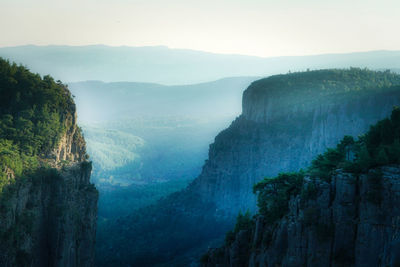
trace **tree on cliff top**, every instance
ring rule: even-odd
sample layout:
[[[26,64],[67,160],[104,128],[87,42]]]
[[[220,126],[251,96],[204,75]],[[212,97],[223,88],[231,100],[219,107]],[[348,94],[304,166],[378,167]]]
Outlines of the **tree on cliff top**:
[[[7,176],[3,171],[8,168],[12,170],[15,175],[21,175],[23,171],[28,171],[37,165],[36,158],[45,154],[54,148],[65,129],[64,120],[67,115],[73,113],[75,109],[71,96],[67,88],[60,82],[55,82],[49,75],[42,78],[37,74],[33,74],[25,67],[16,65],[0,58],[0,173],[0,185],[7,183]]]

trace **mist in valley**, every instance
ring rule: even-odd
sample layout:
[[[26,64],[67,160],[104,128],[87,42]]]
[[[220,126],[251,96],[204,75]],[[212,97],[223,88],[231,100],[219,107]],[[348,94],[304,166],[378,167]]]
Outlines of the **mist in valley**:
[[[232,220],[217,221],[213,213],[214,207],[203,204],[186,193],[188,186],[200,175],[208,157],[209,149],[218,133],[229,127],[241,113],[243,92],[255,81],[270,73],[288,72],[330,66],[336,67],[351,66],[369,67],[377,69],[388,67],[395,71],[399,66],[396,58],[400,56],[398,52],[376,52],[335,55],[328,55],[269,59],[196,53],[203,63],[199,65],[190,52],[163,48],[146,48],[147,53],[141,53],[139,48],[79,47],[32,47],[25,49],[19,47],[0,50],[13,60],[25,58],[28,51],[32,68],[43,73],[50,72],[68,82],[68,87],[77,106],[79,123],[85,137],[88,153],[93,164],[92,179],[100,193],[98,206],[97,239],[97,265],[111,265],[114,259],[112,252],[105,252],[112,243],[116,250],[121,244],[117,237],[120,230],[133,224],[133,229],[120,238],[126,239],[132,236],[132,248],[122,253],[134,263],[145,266],[166,262],[173,265],[185,265],[189,262],[194,262],[208,246],[219,246],[223,240],[223,235],[232,225]],[[159,75],[160,67],[158,62],[150,60],[151,51],[163,54],[169,66],[162,66],[163,75]],[[134,75],[136,68],[153,73],[138,77],[113,71],[125,69]],[[90,58],[85,64],[79,63],[79,59],[62,62],[58,59],[68,56]],[[202,215],[197,225],[188,228],[196,220],[191,213]],[[149,236],[155,235],[154,248],[148,247]],[[169,216],[182,217],[179,221],[171,225]],[[193,210],[188,216],[180,213],[189,207]],[[182,81],[183,85],[165,85],[158,82],[175,83]],[[133,62],[121,61],[125,56],[132,57]],[[78,64],[83,71],[76,72],[73,64]],[[106,63],[113,57],[115,66]],[[153,224],[155,220],[159,221],[149,229],[147,225]],[[177,232],[174,227],[187,228]],[[217,76],[207,76],[208,70]],[[134,65],[142,61],[148,65]],[[233,77],[239,74],[252,76]],[[232,65],[244,67],[231,69]],[[161,235],[166,235],[166,240],[162,241]],[[50,69],[47,64],[58,67]],[[198,245],[189,249],[196,241]],[[190,69],[190,76],[184,73]],[[173,257],[169,253],[179,253]],[[154,250],[154,255],[147,254]],[[208,82],[193,83],[204,80]],[[105,61],[98,66],[99,61]]]
[[[69,83],[69,88],[74,97],[79,113],[78,118],[84,134],[93,165],[92,180],[100,191],[99,210],[100,224],[102,219],[113,219],[120,216],[124,216],[139,208],[153,203],[160,198],[184,188],[199,175],[207,155],[209,146],[218,132],[227,127],[234,118],[240,114],[242,93],[248,85],[258,77],[233,77],[200,84],[173,86],[166,86],[158,84],[121,82],[107,83],[96,81]]]
[[[400,266],[400,39],[398,34],[400,2],[395,0],[369,1],[316,1],[214,0],[192,1],[168,0],[35,0],[0,0],[0,267],[256,267],[267,266],[298,267],[348,266],[353,267]]]

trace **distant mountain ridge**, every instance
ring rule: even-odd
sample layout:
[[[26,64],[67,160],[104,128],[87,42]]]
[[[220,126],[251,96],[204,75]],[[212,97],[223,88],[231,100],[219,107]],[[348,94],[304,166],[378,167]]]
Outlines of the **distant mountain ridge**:
[[[74,96],[79,112],[79,119],[82,125],[94,166],[93,180],[125,184],[130,184],[134,182],[149,182],[174,179],[192,179],[200,173],[202,163],[206,158],[208,146],[220,129],[227,127],[232,120],[240,114],[242,91],[258,77],[231,77],[207,83],[189,85],[171,86],[149,83],[122,82],[106,83],[98,81],[93,81],[70,83],[69,88]],[[152,161],[157,160],[157,165]]]
[[[188,84],[204,82],[215,80],[225,77],[240,76],[265,76],[292,71],[305,71],[306,69],[339,68],[355,67],[375,69],[400,69],[400,51],[377,51],[342,54],[328,54],[308,56],[295,56],[263,58],[252,56],[216,54],[207,52],[181,49],[172,49],[160,46],[150,47],[113,47],[102,45],[78,46],[40,46],[28,45],[26,46],[6,47],[0,48],[0,56],[24,64],[34,72],[42,74],[49,74],[58,79],[69,82],[88,80],[100,80],[108,82],[119,81],[129,81],[159,83],[168,85],[177,84]]]
[[[153,83],[119,82],[106,83],[99,81],[89,81],[73,83],[69,83],[69,88],[73,94],[80,111],[79,117],[81,121],[87,122],[112,120],[121,119],[121,115],[128,119],[135,117],[168,116],[191,117],[195,116],[201,118],[211,119],[216,117],[227,116],[231,117],[240,114],[242,92],[248,85],[260,77],[231,77],[205,83],[169,86]]]

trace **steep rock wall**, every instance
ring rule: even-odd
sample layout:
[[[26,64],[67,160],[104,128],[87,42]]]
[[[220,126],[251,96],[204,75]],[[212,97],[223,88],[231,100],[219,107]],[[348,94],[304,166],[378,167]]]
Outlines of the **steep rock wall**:
[[[257,216],[254,230],[243,230],[238,233],[233,243],[224,247],[210,250],[208,258],[204,260],[203,266],[301,266],[400,266],[400,210],[397,204],[400,200],[400,166],[394,165],[371,170],[367,173],[357,176],[339,171],[333,175],[330,183],[322,180],[309,180],[302,186],[306,187],[313,183],[318,193],[315,199],[304,200],[300,194],[289,201],[289,213],[274,226],[266,224],[263,216]]]
[[[66,114],[64,120],[66,128],[57,146],[45,157],[40,159],[42,165],[47,167],[38,169],[31,177],[17,178],[10,174],[9,179],[15,179],[2,194],[0,204],[0,233],[2,241],[0,245],[0,266],[63,266],[67,267],[94,266],[94,250],[96,230],[98,192],[90,181],[91,163],[86,161],[85,143],[80,131],[76,124],[76,117],[75,108],[72,113]]]
[[[394,105],[400,105],[400,92],[398,88],[381,92],[375,91],[352,95],[344,93],[338,96],[306,97],[299,95],[272,94],[266,89],[260,93],[259,86],[251,85],[245,92],[243,98],[243,114],[233,122],[229,128],[223,131],[215,138],[215,142],[210,146],[209,157],[204,166],[201,175],[191,184],[190,189],[201,194],[204,200],[216,203],[217,208],[216,213],[220,216],[230,218],[235,217],[239,211],[256,210],[256,198],[252,191],[253,185],[265,177],[272,177],[283,171],[296,171],[309,165],[310,161],[317,155],[325,151],[329,147],[334,147],[344,135],[358,136],[379,120],[389,115]]]

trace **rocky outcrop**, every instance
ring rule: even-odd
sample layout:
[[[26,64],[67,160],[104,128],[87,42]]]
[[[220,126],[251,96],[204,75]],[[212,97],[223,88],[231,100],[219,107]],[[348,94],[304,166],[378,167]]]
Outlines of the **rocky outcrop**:
[[[65,132],[61,137],[56,148],[52,150],[50,154],[47,158],[53,159],[57,164],[63,161],[80,162],[86,159],[86,144],[80,129],[77,125],[77,115],[74,107],[73,113],[71,115],[70,113],[66,114],[64,119],[65,125],[69,126]]]
[[[2,191],[0,202],[0,266],[60,266],[71,267],[94,266],[94,252],[96,229],[98,193],[93,184],[90,183],[91,163],[86,160],[85,142],[77,125],[75,108],[72,113],[68,114],[64,117],[65,131],[55,149],[47,156],[40,159],[42,167],[37,169],[34,174],[27,177],[11,177],[10,185]]]
[[[203,167],[201,175],[179,194],[179,198],[173,195],[161,200],[152,210],[147,209],[113,223],[114,233],[118,234],[117,242],[106,238],[99,254],[108,256],[110,263],[128,264],[140,266],[144,258],[151,259],[153,264],[162,264],[180,258],[183,266],[190,266],[193,258],[195,262],[200,258],[199,251],[194,249],[218,246],[234,222],[239,210],[256,212],[256,197],[253,193],[253,185],[266,176],[274,177],[281,171],[294,171],[307,166],[315,156],[325,151],[327,147],[334,147],[346,135],[356,136],[366,131],[370,125],[389,115],[394,105],[400,105],[400,87],[393,87],[393,84],[400,84],[400,76],[378,73],[362,70],[326,70],[312,72],[274,76],[252,83],[245,92],[243,98],[243,113],[229,127],[218,135],[209,150],[209,157]],[[249,254],[249,244],[253,234],[244,232],[237,237],[229,251],[217,250],[211,252],[223,256],[210,258],[217,260],[210,262],[239,266],[249,262],[249,257],[237,256]],[[284,236],[288,234],[282,225],[282,237],[276,247],[286,248]],[[265,223],[260,222],[257,229],[260,233],[265,232]],[[125,253],[121,252],[127,245],[132,250]],[[233,259],[226,261],[226,257]],[[266,235],[265,242],[269,239]]]
[[[211,249],[203,262],[203,266],[335,266],[400,266],[400,209],[397,204],[400,200],[400,166],[394,165],[370,170],[367,174],[355,175],[338,170],[332,177],[331,182],[324,181],[317,179],[306,179],[302,189],[309,188],[311,183],[317,194],[312,197],[302,194],[292,198],[289,202],[289,213],[275,225],[267,225],[263,216],[256,216],[255,225],[252,230],[243,230],[236,234],[234,242],[222,248]]]
[[[256,198],[252,191],[253,185],[265,177],[272,177],[283,171],[296,171],[309,165],[311,160],[329,147],[335,146],[345,134],[356,137],[366,131],[372,124],[389,115],[394,105],[400,105],[400,87],[394,87],[390,90],[341,91],[328,93],[316,90],[312,93],[308,93],[308,86],[296,85],[296,78],[289,75],[287,83],[294,85],[286,86],[286,90],[268,83],[270,78],[254,82],[243,94],[243,112],[229,127],[218,135],[209,150],[209,157],[204,166],[201,174],[190,186],[191,190],[200,194],[205,201],[210,201],[216,204],[218,217],[234,218],[240,210],[256,211]],[[323,79],[312,81],[312,86],[326,86],[331,82]]]

